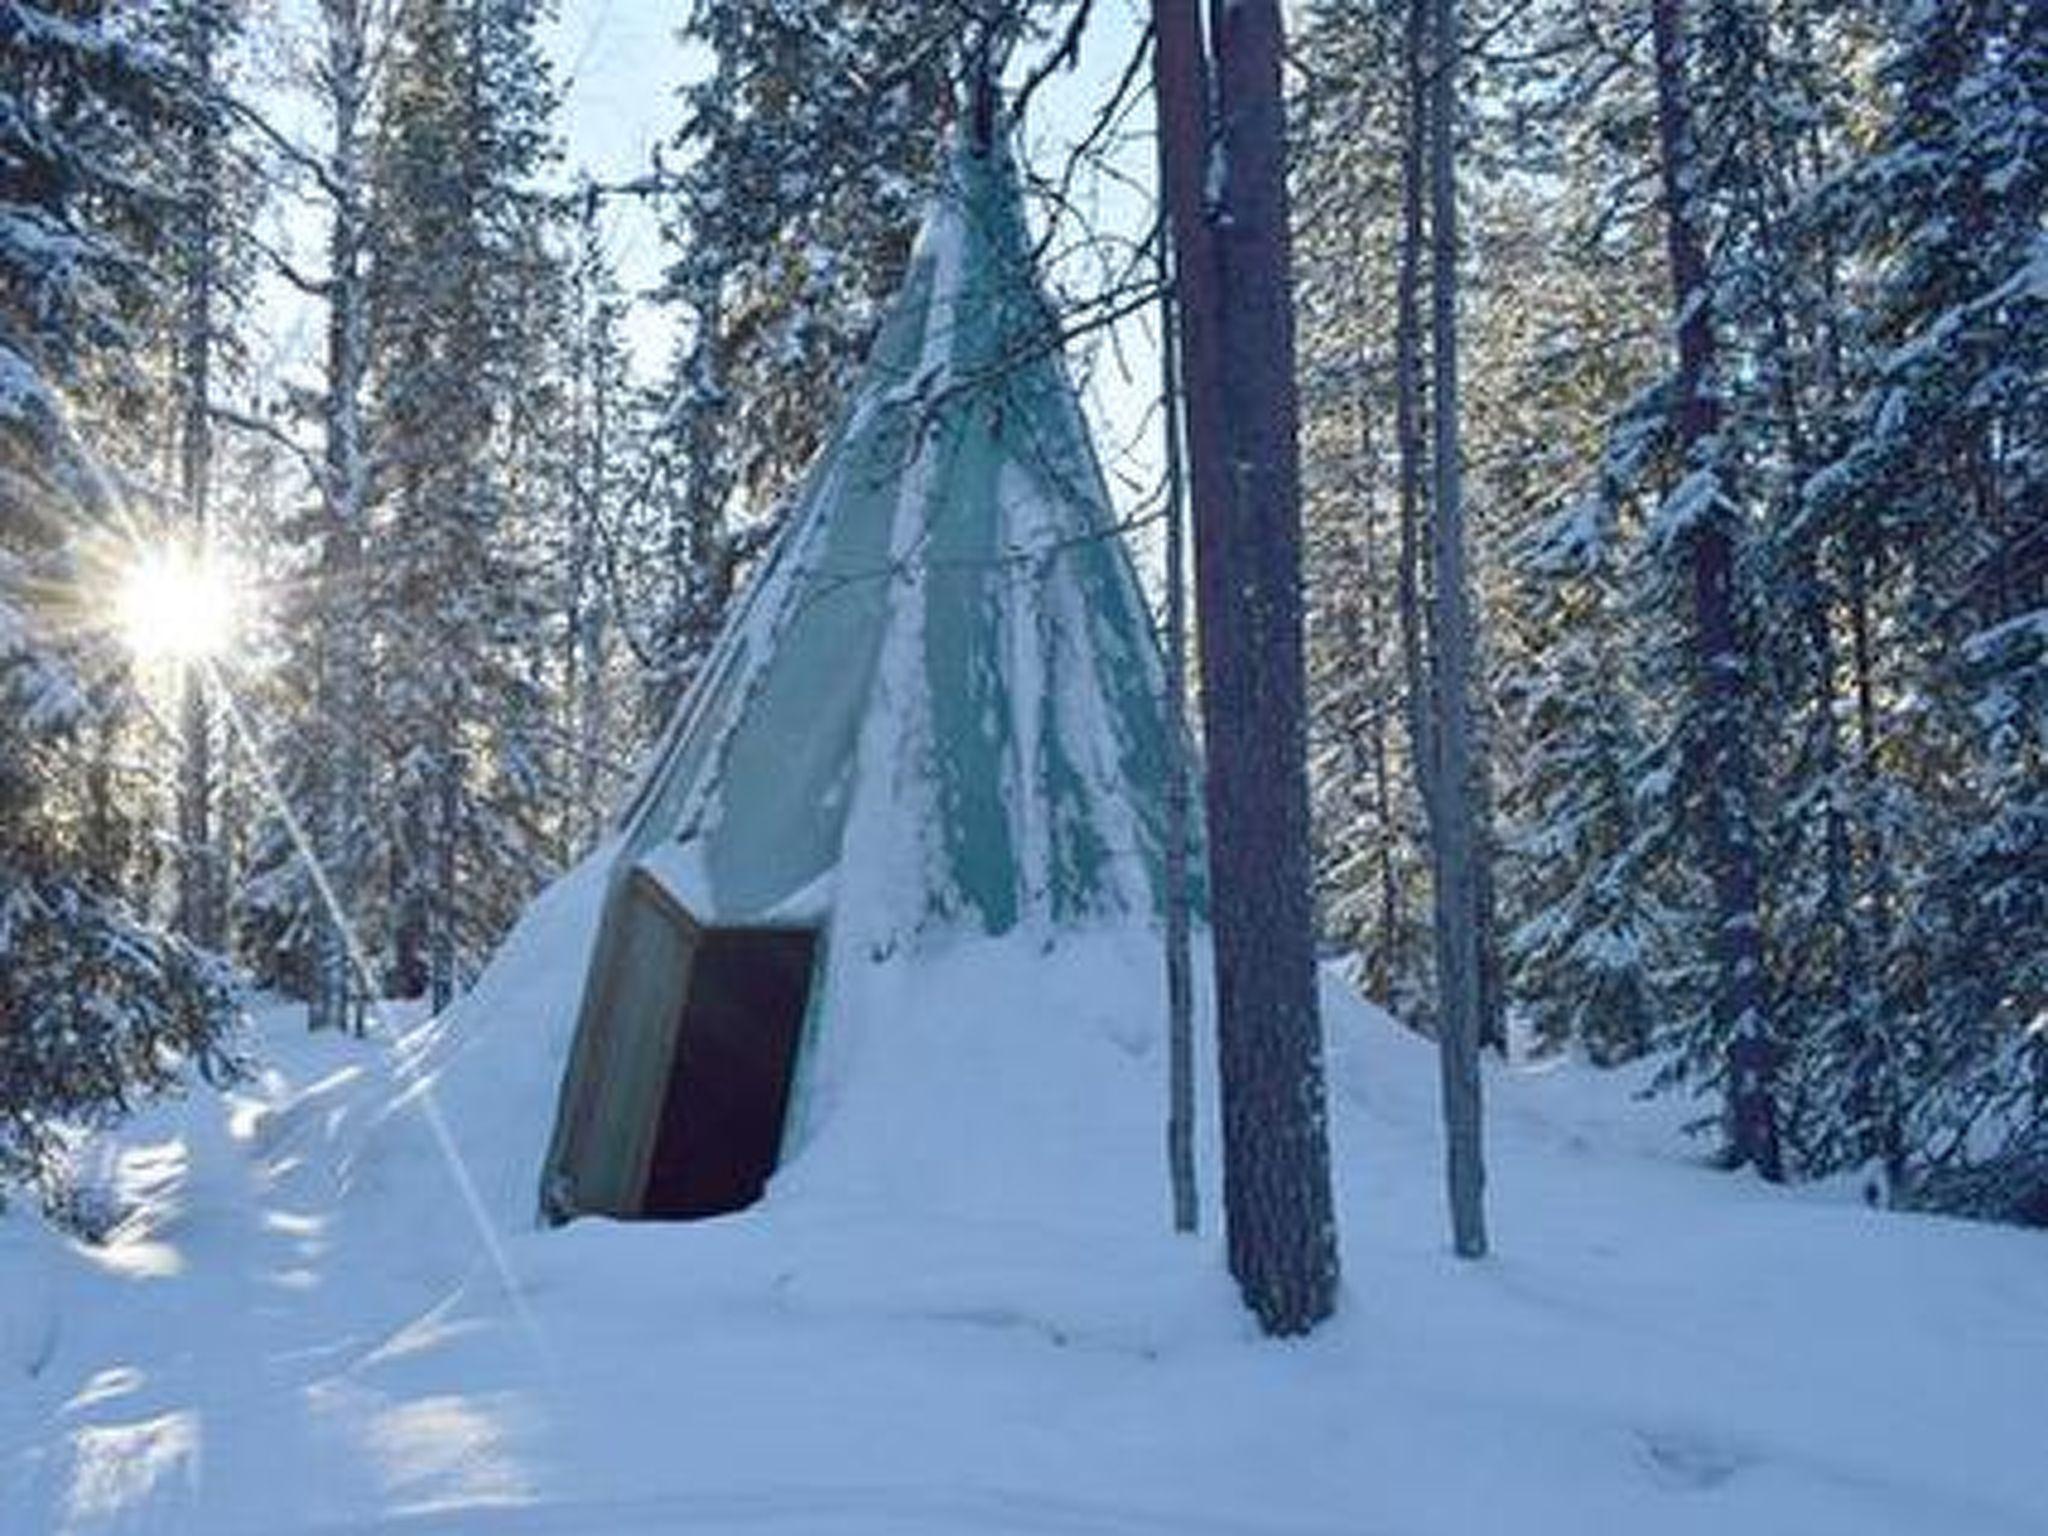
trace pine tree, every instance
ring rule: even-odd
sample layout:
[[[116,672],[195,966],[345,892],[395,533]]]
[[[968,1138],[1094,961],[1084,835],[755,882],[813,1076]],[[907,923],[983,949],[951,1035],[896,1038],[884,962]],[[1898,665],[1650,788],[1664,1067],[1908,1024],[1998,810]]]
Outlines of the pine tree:
[[[1663,1081],[1720,1092],[1730,1152],[1796,1177],[1869,1167],[1874,1192],[1948,1207],[2023,1213],[2043,1186],[2040,1120],[2048,1079],[2041,1034],[2041,765],[2041,449],[2042,6],[1853,4],[1821,16],[1791,0],[1699,0],[1657,7],[1537,3],[1474,13],[1464,355],[1475,552],[1510,831],[1506,886],[1513,999],[1540,1042],[1610,1060],[1664,1047]],[[1420,270],[1400,282],[1400,245],[1421,250],[1428,223],[1388,182],[1399,145],[1403,5],[1327,2],[1305,42],[1304,289],[1322,342],[1307,354],[1320,820],[1334,838],[1402,824],[1375,808],[1370,684],[1399,631],[1398,446],[1429,434]],[[1325,901],[1334,914],[1414,906],[1364,840],[1325,851]],[[1413,552],[1415,609],[1433,590],[1427,550]],[[1389,273],[1390,305],[1358,272]],[[1410,471],[1415,527],[1429,499]]]
[[[949,8],[800,0],[769,7],[738,0],[695,0],[682,34],[711,55],[711,72],[683,91],[684,119],[673,144],[684,165],[672,177],[667,233],[677,252],[663,294],[677,312],[680,336],[662,406],[666,565],[673,583],[657,634],[650,709],[663,716],[686,686],[731,597],[739,569],[823,439],[902,271],[936,171],[940,142],[951,106],[963,18]]]
[[[1645,213],[1612,220],[1594,194],[1609,168],[1576,153],[1570,178],[1558,199],[1501,207],[1477,265],[1474,421],[1509,428],[1508,451],[1494,453],[1481,482],[1500,519],[1502,583],[1487,593],[1505,748],[1503,885],[1509,989],[1540,1050],[1578,1050],[1605,1066],[1643,1055],[1668,1007],[1663,977],[1680,945],[1654,827],[1638,798],[1647,775],[1652,708],[1639,691],[1636,659],[1644,638],[1631,602],[1640,522],[1627,491],[1637,473],[1627,462],[1603,463],[1603,439],[1661,363],[1654,232]],[[1538,128],[1545,137],[1577,125],[1553,119]]]
[[[614,542],[619,539],[633,453],[633,403],[627,394],[627,360],[623,337],[624,301],[598,240],[595,191],[584,198],[581,233],[569,280],[567,311],[571,327],[563,360],[570,423],[558,568],[563,572],[561,691],[566,768],[562,775],[562,857],[574,858],[596,839],[604,815],[619,787],[614,726],[627,720],[617,696],[614,657],[623,637]]]
[[[1725,454],[1722,370],[1704,223],[1706,186],[1696,125],[1687,7],[1683,0],[1652,0],[1659,153],[1677,356],[1666,428],[1680,477],[1658,508],[1650,531],[1668,599],[1685,603],[1693,706],[1679,726],[1679,750],[1714,903],[1712,942],[1716,971],[1712,1018],[1724,1104],[1725,1156],[1773,1181],[1784,1174],[1775,1094],[1779,1054],[1766,986],[1748,706],[1750,660],[1742,582],[1740,501]]]
[[[1305,549],[1314,797],[1323,928],[1357,953],[1368,991],[1419,1022],[1434,1017],[1434,967],[1429,945],[1428,888],[1410,664],[1420,669],[1419,590],[1404,617],[1397,581],[1404,545],[1394,493],[1405,469],[1390,401],[1403,348],[1395,347],[1395,283],[1404,161],[1389,150],[1407,140],[1406,5],[1324,5],[1311,8],[1299,51],[1315,64],[1297,101],[1295,152],[1305,165],[1296,217],[1302,357]]]
[[[118,658],[90,622],[117,570],[125,508],[116,470],[86,437],[140,411],[142,380],[123,361],[147,326],[154,295],[143,274],[165,207],[139,175],[153,137],[179,121],[174,66],[115,16],[8,0],[0,10],[0,211],[0,1180],[59,1178],[66,1125],[118,1114],[140,1095],[174,1086],[188,1060],[208,1071],[227,1070],[235,988],[219,961],[143,920],[124,877],[132,833],[109,793],[106,748],[130,685]]]
[[[180,541],[206,563],[213,540],[214,406],[224,336],[240,278],[223,222],[237,210],[226,184],[230,109],[223,85],[223,61],[240,19],[227,0],[182,0],[167,19],[168,43],[182,72],[187,116],[174,153],[171,182],[178,190],[177,228],[165,255],[178,294],[173,383],[178,451],[177,506]],[[180,679],[180,759],[177,781],[177,928],[193,942],[219,949],[224,938],[223,888],[214,803],[216,777],[213,710],[201,668],[187,664]]]
[[[1844,349],[1859,403],[1838,450],[1804,487],[1810,538],[1832,544],[1853,598],[1852,648],[1865,757],[1883,765],[1882,794],[1861,819],[1889,872],[1883,900],[1885,1041],[1845,1040],[1835,1052],[1835,1161],[1884,1157],[1928,1199],[2010,1214],[2048,1202],[2048,1041],[2038,1024],[2048,1003],[2048,759],[2048,543],[2039,509],[2048,502],[2048,236],[2048,61],[2040,42],[2048,11],[2038,0],[1879,10],[1886,26],[1883,129],[1873,152],[1823,201],[1835,234],[1875,268]],[[1902,695],[1925,702],[1909,716],[1889,702]]]
[[[318,443],[304,448],[283,424],[256,421],[261,438],[300,461],[312,493],[273,534],[293,551],[275,621],[284,642],[269,703],[290,724],[256,745],[274,769],[290,818],[269,808],[254,835],[238,898],[243,917],[242,953],[260,981],[307,998],[310,1028],[359,1029],[364,1021],[365,980],[355,972],[368,883],[366,838],[370,808],[370,714],[373,694],[372,641],[368,621],[368,522],[376,448],[369,413],[372,199],[369,138],[385,36],[377,8],[363,0],[322,0],[302,81],[319,127],[318,145],[303,145],[251,111],[275,162],[274,175],[321,209],[324,263],[316,273],[304,273],[281,252],[269,251],[267,260],[288,282],[320,303],[326,319],[317,381],[289,393]]]
[[[547,260],[528,226],[534,178],[548,156],[549,89],[534,39],[536,0],[474,0],[459,6],[418,1],[399,10],[389,86],[382,99],[377,155],[378,229],[372,338],[381,495],[376,509],[378,649],[387,662],[376,713],[388,781],[381,797],[377,860],[389,885],[389,979],[394,992],[446,1005],[540,876],[545,846],[525,821],[520,783],[533,768],[526,729],[540,712],[516,648],[538,623],[530,575],[515,563],[521,512],[508,475],[508,428],[523,379],[524,336],[510,323],[534,263]]]
[[[1172,226],[1199,598],[1206,778],[1225,1166],[1223,1193],[1231,1268],[1249,1305],[1269,1334],[1305,1333],[1333,1312],[1339,1271],[1326,1139],[1321,1031],[1316,995],[1301,646],[1299,480],[1279,7],[1249,2],[1226,9],[1206,42],[1194,9],[1162,0],[1154,9],[1163,152],[1163,200]]]
[[[673,234],[680,253],[667,287],[686,314],[685,366],[694,394],[680,399],[677,428],[688,438],[702,412],[723,412],[718,477],[754,513],[774,504],[813,455],[902,271],[932,178],[953,92],[961,18],[945,9],[805,0],[769,7],[733,0],[697,0],[683,34],[710,51],[713,70],[683,93],[685,117],[675,148],[690,159],[678,176]]]

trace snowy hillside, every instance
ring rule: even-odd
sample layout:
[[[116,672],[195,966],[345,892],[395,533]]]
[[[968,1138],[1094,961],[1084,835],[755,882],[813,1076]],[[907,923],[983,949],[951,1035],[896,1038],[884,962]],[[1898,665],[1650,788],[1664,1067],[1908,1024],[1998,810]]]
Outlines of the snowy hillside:
[[[274,1014],[263,1021],[263,1076],[227,1097],[202,1093],[134,1120],[105,1155],[131,1217],[104,1250],[66,1246],[20,1214],[0,1219],[0,1532],[582,1531],[1428,1533],[2013,1533],[2047,1531],[2048,1237],[1868,1211],[1845,1189],[1782,1193],[1694,1166],[1673,1104],[1634,1101],[1629,1082],[1573,1069],[1494,1076],[1491,1151],[1498,1257],[1470,1267],[1448,1257],[1440,1212],[1434,1064],[1429,1048],[1331,986],[1327,994],[1348,1292],[1340,1319],[1305,1345],[1260,1342],[1223,1276],[1215,1237],[1176,1242],[1165,1230],[1155,956],[1123,939],[876,963],[861,1029],[828,1043],[768,1202],[745,1216],[694,1225],[532,1227],[535,1186],[601,879],[595,861],[543,899],[470,999],[408,1040],[403,1067]],[[437,1115],[473,1183],[473,1203],[442,1154]],[[1011,983],[962,991],[966,961]]]

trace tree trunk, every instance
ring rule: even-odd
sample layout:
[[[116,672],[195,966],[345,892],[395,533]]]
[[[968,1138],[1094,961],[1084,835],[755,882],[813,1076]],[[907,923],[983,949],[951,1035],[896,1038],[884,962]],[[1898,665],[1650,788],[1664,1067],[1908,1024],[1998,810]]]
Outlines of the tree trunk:
[[[1852,660],[1856,705],[1858,802],[1865,862],[1869,870],[1869,975],[1863,979],[1871,997],[1870,1014],[1882,1038],[1861,1066],[1867,1092],[1875,1108],[1876,1152],[1885,1169],[1888,1191],[1898,1192],[1904,1185],[1906,1149],[1896,1041],[1893,1035],[1886,969],[1893,945],[1893,872],[1882,806],[1884,779],[1880,768],[1870,588],[1876,554],[1873,537],[1861,530],[1851,536],[1845,558],[1848,562]]]
[[[1376,690],[1365,726],[1364,752],[1371,789],[1374,820],[1380,831],[1375,862],[1378,883],[1380,939],[1374,950],[1367,980],[1369,995],[1383,1000],[1390,997],[1394,976],[1404,963],[1401,886],[1396,859],[1383,658],[1379,643],[1387,628],[1379,536],[1371,512],[1376,497],[1377,463],[1372,434],[1371,402],[1362,390],[1356,401],[1359,420],[1357,458],[1360,467],[1355,492],[1361,530],[1359,560],[1365,610],[1362,616],[1355,601],[1342,606],[1344,654],[1368,677]],[[1365,633],[1372,636],[1370,657],[1360,655]]]
[[[456,723],[461,717],[461,699],[451,699],[444,720],[438,723],[433,752],[432,860],[427,893],[428,935],[428,988],[431,1011],[438,1014],[454,1000],[457,987],[458,954],[459,884],[463,770]]]
[[[606,730],[604,659],[606,616],[599,553],[599,534],[604,513],[607,462],[612,449],[609,408],[612,384],[603,371],[610,358],[601,344],[607,337],[603,284],[605,269],[595,218],[595,191],[586,197],[579,266],[577,353],[575,367],[579,409],[574,445],[574,475],[569,558],[569,614],[564,672],[575,760],[569,780],[575,787],[561,830],[565,865],[580,856],[602,835],[598,767]]]
[[[1435,858],[1435,909],[1440,1007],[1439,1042],[1449,1201],[1455,1251],[1463,1258],[1486,1254],[1480,1063],[1482,931],[1468,673],[1473,620],[1467,608],[1457,365],[1457,237],[1454,157],[1457,43],[1457,0],[1434,0],[1429,159],[1432,203],[1433,615],[1438,758],[1432,841]]]
[[[1175,1231],[1192,1234],[1199,1226],[1199,1198],[1194,1153],[1193,1005],[1189,875],[1191,806],[1188,722],[1186,716],[1186,582],[1183,513],[1184,468],[1178,386],[1180,359],[1172,293],[1172,244],[1162,231],[1159,266],[1162,289],[1160,309],[1164,447],[1166,471],[1166,738],[1164,927],[1169,1057],[1168,1163]]]
[[[1209,69],[1195,0],[1155,0],[1155,72],[1164,132],[1165,194],[1175,243],[1199,602],[1210,859],[1224,1137],[1224,1202],[1230,1263],[1246,1301],[1269,1334],[1305,1333],[1334,1310],[1339,1267],[1328,1167],[1309,848],[1300,572],[1300,507],[1279,11],[1273,0],[1237,0],[1215,16],[1216,141],[1210,144]],[[1206,207],[1205,184],[1224,206]]]
[[[218,123],[209,115],[216,89],[214,12],[203,3],[185,20],[184,61],[209,114],[192,123],[186,167],[185,239],[180,350],[180,503],[188,545],[200,561],[207,557],[212,446],[210,420],[215,288],[217,280]],[[185,938],[216,949],[221,941],[220,885],[213,828],[210,710],[201,665],[195,658],[182,664],[180,710],[181,758],[178,799],[179,848],[176,925]]]
[[[1402,175],[1402,232],[1396,282],[1395,364],[1399,518],[1397,562],[1397,604],[1404,677],[1405,713],[1416,789],[1428,824],[1435,824],[1434,800],[1438,773],[1422,608],[1421,543],[1424,458],[1422,415],[1420,273],[1424,235],[1423,200],[1423,144],[1428,113],[1424,45],[1427,0],[1409,0],[1404,35],[1405,96]]]
[[[1726,1045],[1724,1125],[1730,1165],[1753,1167],[1769,1181],[1783,1177],[1775,1103],[1776,1052],[1765,997],[1758,869],[1752,819],[1745,679],[1748,661],[1738,629],[1735,544],[1724,487],[1710,485],[1714,503],[1693,516],[1685,533],[1690,555],[1698,725],[1691,748],[1704,790],[1704,853],[1715,896],[1716,1021]],[[1671,421],[1684,475],[1718,477],[1717,442],[1721,421],[1711,294],[1695,195],[1699,180],[1686,59],[1684,0],[1653,0],[1652,21],[1656,66],[1658,140],[1678,356]]]
[[[1505,1060],[1508,1053],[1506,975],[1500,935],[1496,855],[1497,847],[1492,742],[1487,713],[1467,696],[1472,725],[1471,754],[1472,813],[1475,861],[1474,921],[1476,926],[1478,1035],[1479,1044]],[[1469,687],[1484,697],[1484,668],[1477,656],[1468,656]],[[1478,620],[1474,619],[1474,640],[1479,639]]]
[[[353,942],[343,926],[353,920],[359,894],[367,787],[366,724],[367,658],[364,621],[363,542],[368,500],[368,471],[363,412],[369,318],[366,187],[362,134],[369,87],[367,20],[361,0],[325,0],[327,105],[331,114],[329,266],[329,304],[324,411],[323,499],[326,515],[321,597],[322,727],[328,747],[315,842],[337,910],[320,909],[310,1019],[311,1027],[359,1028],[363,1000],[351,979]]]

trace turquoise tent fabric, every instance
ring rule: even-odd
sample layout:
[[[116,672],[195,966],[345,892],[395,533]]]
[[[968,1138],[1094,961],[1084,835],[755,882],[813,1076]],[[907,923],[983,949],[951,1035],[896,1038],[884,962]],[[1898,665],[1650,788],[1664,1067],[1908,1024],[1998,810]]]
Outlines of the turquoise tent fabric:
[[[554,1208],[590,1208],[591,1162],[609,1155],[609,1204],[629,1202],[668,1051],[645,1036],[672,1028],[679,939],[651,935],[627,907],[651,880],[698,926],[800,924],[821,928],[828,948],[855,932],[872,947],[961,926],[991,935],[1154,913],[1160,901],[1167,741],[1160,650],[1060,353],[1057,327],[1037,288],[1014,167],[1002,146],[957,149],[846,412],[630,803],[546,1175]],[[668,975],[622,975],[663,955]],[[813,1000],[819,1027],[830,1028],[830,996]]]

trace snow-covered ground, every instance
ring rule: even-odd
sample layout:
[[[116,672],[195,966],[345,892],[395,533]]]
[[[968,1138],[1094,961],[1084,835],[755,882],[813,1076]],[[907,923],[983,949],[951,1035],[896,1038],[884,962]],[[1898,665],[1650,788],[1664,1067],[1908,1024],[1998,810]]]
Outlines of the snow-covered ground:
[[[406,1064],[265,1017],[262,1077],[226,1097],[204,1092],[136,1118],[104,1154],[130,1220],[104,1249],[69,1246],[20,1213],[0,1219],[0,1532],[99,1531],[1294,1533],[1696,1533],[1987,1536],[2048,1532],[2048,1237],[1865,1209],[1850,1188],[1784,1193],[1702,1169],[1676,1128],[1685,1106],[1635,1101],[1629,1081],[1576,1069],[1495,1073],[1490,1084],[1494,1259],[1467,1266],[1446,1253],[1431,1049],[1330,987],[1334,1121],[1348,1279],[1341,1317],[1307,1343],[1258,1340],[1222,1274],[1217,1240],[1169,1237],[1159,1131],[1162,1071],[1151,951],[1108,935],[1059,948],[957,944],[917,965],[877,963],[862,1022],[821,1048],[782,1174],[755,1212],[700,1225],[532,1227],[532,1200],[598,885],[588,868],[545,897],[471,999],[410,1039]],[[437,1115],[471,1182],[451,1173]]]

